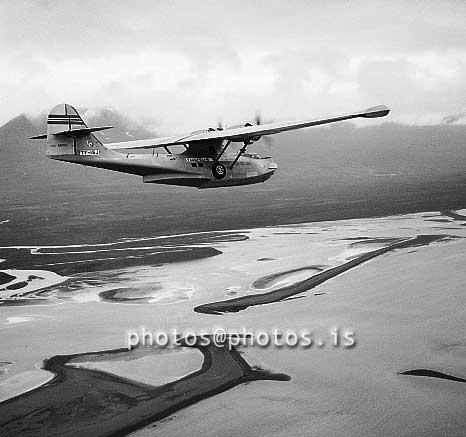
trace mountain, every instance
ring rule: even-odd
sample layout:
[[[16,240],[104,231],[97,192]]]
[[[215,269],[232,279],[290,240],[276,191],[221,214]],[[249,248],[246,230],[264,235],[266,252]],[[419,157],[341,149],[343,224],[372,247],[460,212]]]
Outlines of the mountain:
[[[360,128],[348,123],[281,134],[274,137],[272,149],[259,143],[250,148],[266,156],[272,152],[279,169],[269,182],[250,186],[209,190],[153,185],[143,185],[139,177],[49,160],[45,155],[44,141],[27,140],[31,136],[41,134],[45,128],[45,116],[31,118],[21,115],[0,127],[0,175],[2,208],[0,220],[11,220],[1,225],[0,244],[48,244],[62,242],[98,242],[121,237],[257,226],[318,220],[358,217],[461,207],[465,207],[466,125],[410,126],[391,123]],[[103,132],[110,141],[154,137],[155,133],[135,124],[117,112],[108,109],[85,117],[91,125],[113,125],[116,129]]]

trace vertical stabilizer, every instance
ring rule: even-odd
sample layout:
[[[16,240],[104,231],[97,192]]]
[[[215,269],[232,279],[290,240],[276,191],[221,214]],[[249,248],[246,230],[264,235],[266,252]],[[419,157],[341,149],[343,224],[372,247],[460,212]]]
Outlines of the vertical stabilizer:
[[[47,135],[54,134],[64,131],[75,129],[79,129],[87,126],[78,113],[75,108],[68,104],[59,104],[52,109],[48,115],[47,124]]]
[[[47,119],[47,155],[57,159],[64,158],[71,155],[76,157],[97,158],[103,155],[112,154],[92,132],[105,129],[110,127],[89,128],[74,107],[68,104],[58,104],[50,112]]]

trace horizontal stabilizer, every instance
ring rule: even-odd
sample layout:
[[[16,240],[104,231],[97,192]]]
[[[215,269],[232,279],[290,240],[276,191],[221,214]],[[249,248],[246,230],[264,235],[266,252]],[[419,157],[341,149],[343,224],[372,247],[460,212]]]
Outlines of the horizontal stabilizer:
[[[89,127],[78,129],[73,129],[54,133],[53,135],[63,135],[73,137],[87,135],[93,132],[100,131],[113,128],[113,126],[103,126],[101,127],[95,127],[87,128]]]
[[[47,138],[47,134],[43,134],[41,135],[30,137],[30,139],[45,139]]]
[[[108,129],[113,128],[113,126],[105,126],[101,127],[96,127],[77,129],[73,129],[54,133],[53,135],[63,135],[73,137],[86,135],[92,132],[105,130]],[[36,136],[30,137],[30,139],[47,139],[47,134],[43,134]]]

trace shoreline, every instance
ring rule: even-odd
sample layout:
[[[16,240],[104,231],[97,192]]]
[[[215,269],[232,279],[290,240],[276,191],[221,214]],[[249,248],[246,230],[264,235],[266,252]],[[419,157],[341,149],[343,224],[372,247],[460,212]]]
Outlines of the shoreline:
[[[466,209],[466,203],[462,200],[457,202],[451,202],[447,204],[429,203],[417,206],[400,206],[385,210],[370,211],[365,213],[359,209],[350,211],[335,210],[307,215],[301,218],[297,217],[279,217],[266,223],[249,220],[244,223],[231,223],[227,224],[223,221],[216,223],[214,227],[208,226],[204,223],[199,227],[192,223],[181,225],[174,230],[174,236],[185,236],[201,234],[222,233],[227,233],[250,228],[274,227],[300,225],[307,223],[319,223],[329,221],[340,221],[356,219],[376,219],[385,217],[405,215],[429,213],[433,212],[442,215],[446,212]],[[68,236],[66,240],[58,240],[55,245],[62,247],[70,245],[76,247],[92,245],[109,245],[102,242],[100,233],[98,238],[92,235],[87,235],[87,240]],[[41,246],[48,246],[49,241],[42,240],[40,235],[33,244],[28,240],[19,239],[15,241],[4,239],[0,236],[0,249],[17,247],[30,248]],[[119,236],[118,241],[131,241],[144,239],[148,240],[168,237],[165,228],[151,233],[149,238],[147,234],[132,232],[134,233]],[[15,222],[11,222],[4,224],[13,226]]]
[[[264,293],[258,293],[226,300],[217,301],[201,305],[195,307],[194,311],[198,313],[217,315],[221,315],[228,312],[238,312],[246,309],[249,307],[279,302],[291,297],[307,291],[351,269],[376,257],[391,251],[395,249],[413,247],[421,245],[427,245],[435,241],[451,237],[448,235],[418,235],[418,236],[400,241],[379,249],[365,253],[341,265],[327,269],[308,278],[302,281]]]
[[[208,346],[200,345],[200,337],[194,346],[205,356],[201,369],[173,382],[160,386],[152,386],[114,375],[103,371],[84,369],[66,365],[71,359],[88,355],[114,354],[129,351],[124,348],[106,351],[68,355],[57,355],[44,361],[43,369],[55,373],[52,380],[39,387],[0,403],[0,426],[4,435],[15,435],[31,431],[38,435],[74,435],[78,433],[90,435],[126,434],[153,423],[181,409],[207,398],[230,389],[241,383],[258,380],[290,381],[289,375],[252,368],[234,347],[216,347],[212,341]]]

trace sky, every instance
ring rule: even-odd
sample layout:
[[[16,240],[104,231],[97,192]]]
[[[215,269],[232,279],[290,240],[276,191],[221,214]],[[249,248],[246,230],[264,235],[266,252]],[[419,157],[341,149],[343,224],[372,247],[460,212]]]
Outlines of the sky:
[[[90,1],[0,0],[0,125],[21,113],[34,114],[46,111],[59,102],[98,112],[100,108],[112,108],[139,122],[166,134],[214,126],[220,121],[230,125],[253,119],[256,112],[260,112],[264,120],[283,120],[341,114],[384,103],[392,109],[389,120],[411,124],[435,124],[444,121],[466,123],[466,1],[376,1],[317,1],[258,1],[180,1],[110,0]]]

